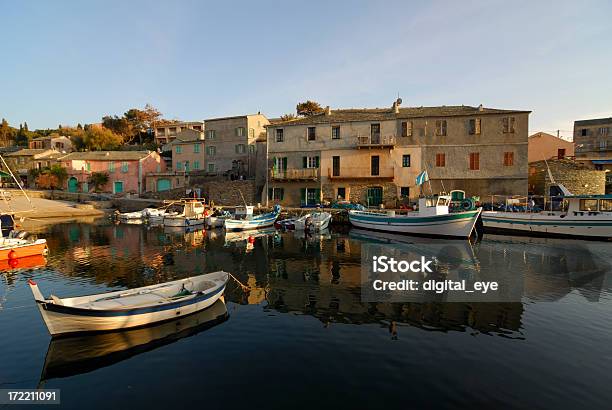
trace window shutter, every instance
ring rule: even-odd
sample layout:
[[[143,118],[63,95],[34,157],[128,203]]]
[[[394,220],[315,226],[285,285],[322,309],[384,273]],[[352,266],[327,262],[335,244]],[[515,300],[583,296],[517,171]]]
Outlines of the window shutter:
[[[319,168],[320,164],[320,161],[319,156],[316,156],[315,159],[315,167],[318,168]]]
[[[319,203],[321,198],[321,190],[319,189],[315,189],[315,196],[317,203]]]
[[[269,188],[268,191],[268,199],[271,199],[269,200],[273,199],[273,188]]]
[[[308,166],[308,159],[307,157],[303,157],[303,168],[307,168]]]
[[[287,170],[287,157],[282,157],[282,166],[283,170]]]
[[[300,199],[302,204],[304,204],[306,200],[306,190],[305,188],[301,188],[300,191]]]
[[[283,200],[284,198],[284,188],[280,188],[280,200]]]

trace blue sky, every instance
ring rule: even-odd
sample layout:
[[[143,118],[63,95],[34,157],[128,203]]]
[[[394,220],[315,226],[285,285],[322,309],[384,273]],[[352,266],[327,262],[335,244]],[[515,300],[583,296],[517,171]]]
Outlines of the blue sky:
[[[530,132],[562,130],[560,134],[569,136],[575,119],[612,115],[612,1],[506,1],[397,1],[312,1],[306,2],[272,1],[241,2],[235,1],[3,1],[0,29],[0,115],[14,125],[27,120],[30,129],[69,124],[98,122],[104,114],[121,114],[129,108],[151,103],[169,118],[196,120],[209,117],[261,112],[271,117],[294,111],[296,102],[311,98],[334,108],[389,106],[399,93],[406,105],[475,105],[532,110]]]

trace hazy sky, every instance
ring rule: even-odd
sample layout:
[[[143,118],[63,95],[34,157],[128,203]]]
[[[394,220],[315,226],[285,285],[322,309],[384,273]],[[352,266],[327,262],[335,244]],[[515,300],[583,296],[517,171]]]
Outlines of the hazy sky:
[[[532,110],[530,131],[560,132],[569,136],[575,119],[612,115],[612,1],[451,1],[447,2],[337,1],[249,1],[29,1],[1,0],[0,43],[0,115],[14,125],[27,120],[30,129],[69,124],[98,122],[103,114],[117,114],[150,102],[168,117],[194,121],[209,117],[261,112],[271,117],[294,111],[296,102],[310,98],[333,108],[388,107],[399,93],[406,105],[483,105],[490,107]]]

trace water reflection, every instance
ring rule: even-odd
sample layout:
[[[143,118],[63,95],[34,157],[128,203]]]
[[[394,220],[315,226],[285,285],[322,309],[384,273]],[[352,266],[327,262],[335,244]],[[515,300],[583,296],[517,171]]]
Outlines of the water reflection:
[[[67,377],[92,371],[125,360],[134,356],[200,333],[227,320],[229,316],[224,300],[220,299],[204,311],[175,320],[148,327],[119,332],[106,333],[94,335],[77,336],[52,339],[49,344],[41,376],[41,382],[54,378]]]

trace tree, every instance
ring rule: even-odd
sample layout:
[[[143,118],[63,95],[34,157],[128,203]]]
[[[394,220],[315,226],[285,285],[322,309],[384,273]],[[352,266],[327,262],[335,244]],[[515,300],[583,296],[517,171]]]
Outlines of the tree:
[[[53,176],[57,179],[57,180],[59,184],[58,187],[64,186],[63,185],[68,176],[67,169],[58,164],[54,164],[48,169],[43,172]]]
[[[118,148],[123,144],[123,140],[122,136],[115,133],[109,129],[102,127],[91,127],[84,133],[83,140],[83,146],[91,150],[113,150]]]
[[[142,110],[135,108],[130,109],[120,117],[116,115],[113,116],[109,115],[102,117],[102,125],[106,128],[111,130],[115,133],[121,135],[126,143],[131,143],[137,140],[141,145],[144,139],[151,139],[152,133],[150,131],[157,125],[167,122],[161,118],[162,116],[161,112],[149,104],[146,104]]]
[[[285,114],[280,117],[281,121],[288,121],[293,120],[297,118],[295,114],[289,113],[290,114]]]
[[[77,129],[79,130],[83,130],[83,125],[82,127],[81,123],[78,123],[77,125]]]
[[[57,189],[62,187],[57,177],[51,174],[43,173],[38,176],[35,180],[36,184],[39,188],[46,189]]]
[[[98,191],[100,187],[105,185],[108,183],[109,179],[109,174],[105,172],[92,172],[88,179],[88,183],[94,186],[94,191]]]
[[[15,133],[14,137],[14,141],[16,145],[26,147],[29,145],[29,142],[34,135],[34,134],[28,131],[27,127],[27,123],[24,123],[24,125],[20,124],[19,130]]]
[[[323,108],[321,108],[320,104],[314,101],[308,100],[306,102],[302,102],[297,104],[296,109],[297,114],[301,116],[311,116],[323,112]]]
[[[3,118],[0,124],[0,146],[5,146],[3,147],[9,146],[12,144],[15,137],[16,131],[11,127],[10,127],[8,122]]]

